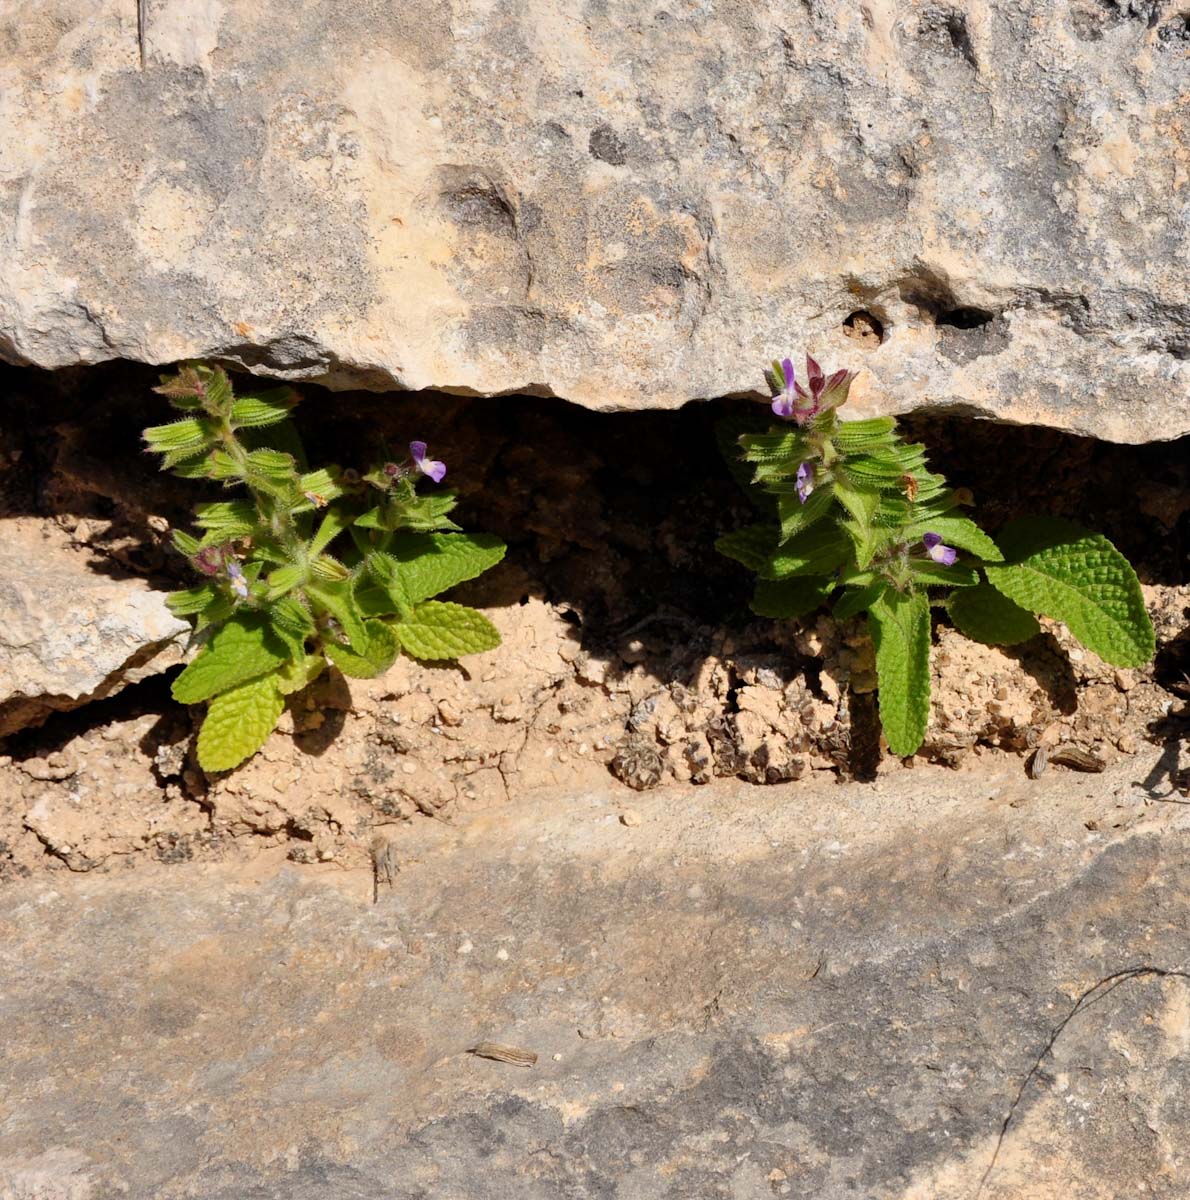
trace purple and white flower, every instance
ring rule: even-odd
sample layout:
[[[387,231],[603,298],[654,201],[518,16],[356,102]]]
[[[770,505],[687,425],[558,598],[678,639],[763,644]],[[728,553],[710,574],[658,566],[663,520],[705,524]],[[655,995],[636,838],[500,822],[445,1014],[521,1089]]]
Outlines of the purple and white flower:
[[[800,502],[804,505],[815,486],[815,468],[811,462],[807,461],[800,464],[796,474],[796,490]]]
[[[944,566],[950,566],[955,563],[957,556],[956,550],[943,544],[941,535],[934,532],[926,532],[923,537],[922,541],[928,557]]]
[[[232,589],[241,599],[247,599],[249,594],[248,584],[238,560],[229,559],[226,569]]]
[[[855,376],[854,372],[843,369],[826,376],[817,362],[807,353],[806,360],[807,388],[795,382],[793,363],[788,357],[780,363],[783,378],[774,381],[783,387],[772,403],[772,412],[783,419],[792,419],[800,426],[825,409],[838,406],[846,401],[850,385]]]
[[[409,444],[410,454],[417,469],[436,483],[440,483],[446,474],[446,466],[444,462],[427,458],[427,444],[420,441],[414,441]]]

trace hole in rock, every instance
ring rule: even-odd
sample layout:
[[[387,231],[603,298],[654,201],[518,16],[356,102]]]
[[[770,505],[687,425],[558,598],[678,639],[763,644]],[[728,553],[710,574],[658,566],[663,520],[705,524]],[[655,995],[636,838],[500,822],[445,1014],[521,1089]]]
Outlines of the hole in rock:
[[[843,322],[843,333],[854,341],[861,347],[869,350],[879,347],[884,339],[884,323],[876,316],[867,310],[857,310],[846,317]]]
[[[798,624],[758,619],[748,610],[752,578],[713,550],[715,537],[757,519],[717,451],[715,425],[726,413],[767,410],[744,402],[700,403],[672,412],[596,414],[558,400],[327,391],[303,384],[296,419],[314,461],[362,468],[383,442],[399,457],[410,439],[426,440],[460,494],[459,524],[504,538],[510,549],[500,566],[447,595],[482,608],[503,631],[502,649],[451,665],[402,660],[380,681],[349,681],[332,674],[290,701],[280,731],[240,772],[207,781],[195,772],[189,733],[194,716],[169,700],[166,680],[153,680],[20,733],[1,746],[19,803],[0,822],[0,841],[26,836],[25,817],[46,794],[95,805],[96,824],[75,863],[102,863],[136,845],[195,846],[196,855],[247,833],[293,847],[296,858],[324,861],[367,841],[368,831],[425,813],[442,816],[499,804],[545,789],[619,788],[609,771],[613,761],[661,763],[660,782],[705,782],[722,775],[773,783],[819,772],[863,776],[898,767],[881,758],[861,626],[838,626],[824,615]],[[158,472],[140,450],[140,428],[169,418],[165,402],[150,393],[157,372],[125,363],[55,374],[0,368],[0,531],[32,530],[87,573],[145,577],[165,587],[192,582],[169,544],[169,528],[186,525],[194,502],[221,496],[220,489]],[[1066,516],[1108,535],[1136,565],[1163,645],[1181,633],[1190,599],[1190,457],[1187,442],[1135,447],[954,416],[919,414],[902,420],[907,435],[928,445],[933,466],[974,493],[977,515],[991,532],[1019,514]],[[1070,652],[1061,630],[1008,652],[968,643],[939,615],[934,636],[934,720],[922,756],[967,769],[1000,752],[1023,755],[1053,721],[1064,737],[1110,757],[1126,753],[1170,696],[1148,670],[1117,674]],[[72,753],[80,767],[69,780],[45,782],[26,775],[23,763],[53,753]],[[938,323],[960,338],[995,323],[987,312],[949,308]],[[36,848],[41,857],[58,808],[47,800]],[[656,783],[651,768],[627,772],[637,782]]]
[[[935,320],[938,326],[962,330],[978,329],[991,323],[994,319],[994,314],[990,311],[975,307],[957,307],[939,312]]]

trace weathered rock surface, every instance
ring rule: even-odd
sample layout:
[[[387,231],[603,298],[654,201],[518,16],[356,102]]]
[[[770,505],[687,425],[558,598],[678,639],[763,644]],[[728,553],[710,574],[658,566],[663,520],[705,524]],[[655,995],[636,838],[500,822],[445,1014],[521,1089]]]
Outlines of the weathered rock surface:
[[[1185,1195],[1189,1175],[1190,985],[1178,972],[1189,956],[1186,810],[1138,784],[1156,752],[1106,776],[961,777],[927,768],[876,786],[675,789],[634,799],[625,821],[606,794],[594,793],[486,814],[452,830],[435,821],[396,830],[396,884],[375,903],[363,874],[265,869],[255,876],[194,868],[12,884],[0,897],[0,1196],[298,1199],[335,1198],[763,1198],[950,1200]],[[531,1068],[469,1055],[484,1040],[537,1053]]]
[[[1049,0],[1045,3],[815,0],[800,5],[591,2],[340,4],[325,0],[145,0],[142,45],[132,0],[0,0],[0,356],[52,367],[122,356],[154,362],[213,355],[273,374],[363,386],[555,394],[606,409],[662,406],[758,389],[761,363],[806,344],[828,362],[867,366],[856,390],[856,411],[935,405],[1135,442],[1190,432],[1190,25],[1184,11],[1158,0]],[[872,327],[862,313],[878,318],[884,344],[845,337]]]
[[[40,721],[51,712],[63,711],[116,693],[124,687],[181,662],[190,625],[167,611],[163,594],[135,576],[117,577],[89,567],[83,557],[60,546],[35,526],[9,520],[0,529],[0,725],[0,736]]]

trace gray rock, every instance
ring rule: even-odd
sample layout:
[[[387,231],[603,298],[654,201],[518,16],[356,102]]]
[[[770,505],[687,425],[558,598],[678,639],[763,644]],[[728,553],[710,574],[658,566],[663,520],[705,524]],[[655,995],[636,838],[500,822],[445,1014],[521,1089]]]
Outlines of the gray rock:
[[[231,1200],[604,1197],[643,1200],[785,1196],[819,1200],[1066,1196],[1184,1195],[1190,1122],[1190,985],[1178,971],[1187,961],[1187,817],[1133,783],[1151,763],[1134,761],[1096,778],[906,771],[876,785],[671,789],[639,797],[642,825],[626,829],[611,795],[556,797],[450,828],[427,821],[398,837],[399,872],[376,906],[365,874],[178,869],[21,882],[0,893],[0,1096],[0,1195],[14,1171],[54,1160],[88,1188],[78,1200],[120,1195]],[[530,1069],[469,1054],[483,1040],[537,1053]]]
[[[143,47],[131,0],[35,0],[0,13],[0,356],[51,367],[122,357],[153,362],[209,355],[275,375],[345,386],[560,395],[599,409],[674,407],[692,398],[757,393],[763,363],[806,346],[830,365],[860,365],[854,412],[933,406],[1136,442],[1190,432],[1190,138],[1185,110],[1190,40],[1185,14],[1153,0],[1048,0],[1040,4],[807,0],[803,3],[641,5],[638,0],[354,4],[317,0],[144,0]],[[872,317],[883,326],[883,345],[848,338]]]
[[[7,522],[0,550],[0,736],[39,722],[54,711],[65,711],[118,692],[124,687],[182,662],[190,625],[167,611],[163,594],[139,578],[117,578],[88,566],[84,554],[63,548],[34,527],[24,528],[16,521]]]

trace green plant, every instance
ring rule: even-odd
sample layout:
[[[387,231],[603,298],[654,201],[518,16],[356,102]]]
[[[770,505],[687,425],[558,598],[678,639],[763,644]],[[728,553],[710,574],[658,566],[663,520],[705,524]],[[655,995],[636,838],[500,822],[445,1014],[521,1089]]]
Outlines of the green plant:
[[[408,461],[387,462],[363,475],[333,466],[311,470],[290,416],[298,397],[291,388],[278,388],[237,397],[223,369],[189,364],[156,388],[183,417],[144,431],[148,450],[162,455],[162,467],[184,477],[214,480],[243,492],[238,498],[197,505],[195,523],[201,536],[175,531],[174,544],[204,579],[196,586],[170,594],[168,605],[175,614],[194,617],[202,649],[172,684],[175,700],[209,705],[196,743],[200,765],[211,772],[235,768],[262,745],[283,711],[286,696],[306,688],[329,663],[349,676],[370,677],[386,671],[401,651],[420,659],[441,660],[493,649],[501,641],[493,624],[477,610],[431,598],[485,571],[503,558],[505,545],[493,536],[464,534],[448,517],[456,502],[454,492],[417,493],[421,480],[442,481],[446,465],[428,457],[424,442],[411,442]]]
[[[833,614],[840,619],[866,613],[875,651],[881,721],[890,749],[900,757],[915,753],[925,736],[930,708],[931,605],[944,607],[955,626],[972,639],[993,644],[1017,644],[1039,633],[1038,614],[1064,622],[1076,638],[1110,664],[1139,667],[1154,655],[1154,634],[1132,566],[1107,539],[1062,519],[1030,518],[1013,521],[993,539],[960,510],[961,497],[927,466],[925,446],[902,441],[890,416],[843,423],[836,412],[846,400],[854,374],[843,369],[828,376],[807,356],[807,387],[797,384],[790,359],[772,365],[773,411],[787,426],[740,434],[740,422],[721,425],[720,440],[732,469],[749,487],[768,519],[720,537],[717,548],[759,575],[751,607],[762,617],[793,618],[806,615],[833,598]]]

